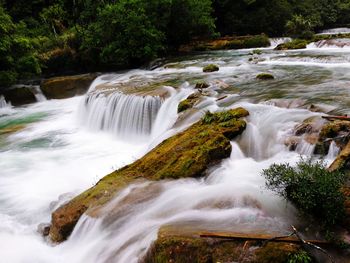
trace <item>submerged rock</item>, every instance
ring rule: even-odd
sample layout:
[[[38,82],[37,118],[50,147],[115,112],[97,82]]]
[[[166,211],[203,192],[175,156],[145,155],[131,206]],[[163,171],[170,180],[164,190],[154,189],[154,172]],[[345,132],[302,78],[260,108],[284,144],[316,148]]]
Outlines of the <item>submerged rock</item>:
[[[274,79],[274,76],[272,74],[268,73],[261,73],[257,75],[256,78],[256,79],[263,80],[270,80]]]
[[[245,130],[246,126],[246,122],[239,118],[250,115],[243,107],[223,112],[213,113],[208,112],[201,120],[191,126],[186,130],[165,140],[143,157],[135,162],[120,169],[104,177],[93,187],[82,193],[66,204],[58,208],[52,215],[52,226],[50,230],[50,236],[53,241],[58,242],[64,241],[70,234],[81,215],[87,211],[88,214],[98,216],[98,208],[110,201],[120,190],[136,180],[150,180],[173,179],[192,177],[199,177],[204,175],[206,170],[212,165],[230,156],[232,148],[230,141]]]
[[[201,231],[188,231],[181,227],[165,227],[161,228],[158,234],[158,238],[142,261],[146,263],[159,263],[163,262],[184,263],[201,262],[205,263],[210,262],[233,262],[278,263],[287,262],[294,255],[301,251],[301,246],[297,244],[272,242],[268,242],[265,246],[261,241],[233,240],[209,238],[200,238]]]
[[[47,99],[62,99],[72,97],[79,95],[85,94],[93,80],[97,77],[97,73],[90,73],[92,74],[87,74],[71,76],[56,77],[44,80],[41,86],[42,91]]]

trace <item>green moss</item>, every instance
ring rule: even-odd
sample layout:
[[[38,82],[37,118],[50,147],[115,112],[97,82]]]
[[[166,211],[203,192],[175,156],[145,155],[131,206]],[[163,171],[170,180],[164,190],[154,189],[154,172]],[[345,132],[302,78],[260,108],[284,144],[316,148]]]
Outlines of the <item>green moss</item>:
[[[345,121],[337,120],[336,121],[332,121],[324,125],[321,130],[320,135],[320,141],[326,140],[328,138],[333,138],[338,136],[342,134],[340,133],[348,134],[346,133],[350,132],[350,123],[349,121]]]
[[[188,109],[193,107],[193,106],[190,100],[188,99],[184,99],[186,100],[181,101],[178,106],[178,113],[182,112]]]
[[[251,48],[266,47],[270,46],[270,41],[267,35],[263,34],[260,35],[252,36],[238,37],[232,40],[228,41],[227,45],[226,43],[226,48],[231,49],[236,49]]]
[[[63,240],[67,237],[82,214],[90,207],[89,214],[92,215],[98,211],[98,207],[111,200],[116,193],[125,186],[138,179],[156,180],[167,179],[173,179],[202,176],[206,170],[213,164],[231,155],[231,147],[230,140],[243,132],[246,126],[245,122],[239,118],[247,116],[249,114],[244,108],[238,108],[229,111],[211,114],[212,120],[208,122],[202,120],[194,124],[186,130],[174,136],[167,139],[143,157],[135,162],[116,171],[102,178],[97,184],[55,211],[52,216],[52,226],[50,231],[50,235],[53,240],[58,242]]]
[[[198,103],[201,97],[201,93],[197,92],[197,93],[192,94],[187,97],[188,98],[184,100],[179,103],[178,108],[178,113],[179,113],[191,108]]]
[[[213,64],[210,64],[208,65],[203,68],[203,72],[207,72],[205,73],[219,71],[219,67],[218,66]]]
[[[308,44],[312,42],[312,41],[300,39],[295,39],[290,42],[284,43],[279,45],[274,49],[278,50],[282,50],[299,49],[305,49]]]
[[[273,263],[286,263],[291,256],[297,253],[300,249],[299,245],[284,243],[278,243],[270,242],[263,246],[257,241],[205,239],[198,237],[199,233],[181,233],[180,231],[173,233],[168,233],[166,229],[162,228],[158,234],[158,238],[153,245],[145,257],[142,262],[149,263],[162,263],[166,262],[181,263],[187,263],[198,262],[202,263],[215,262],[232,262]]]
[[[272,74],[266,73],[261,73],[257,75],[256,78],[256,79],[263,80],[270,80],[274,79],[274,76]]]

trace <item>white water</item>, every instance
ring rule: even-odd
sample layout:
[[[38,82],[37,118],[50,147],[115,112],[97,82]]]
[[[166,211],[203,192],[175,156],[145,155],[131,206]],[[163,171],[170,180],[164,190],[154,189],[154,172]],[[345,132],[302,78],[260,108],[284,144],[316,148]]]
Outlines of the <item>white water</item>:
[[[281,37],[279,38],[270,38],[271,48],[275,48],[279,45],[284,43],[288,43],[288,42],[292,41],[292,39],[287,37]]]
[[[0,98],[0,108],[6,108],[11,106],[11,104],[6,102],[6,101],[4,97],[4,96],[1,95]]]
[[[88,94],[81,106],[80,112],[81,112],[82,123],[94,130],[107,130],[122,138],[134,139],[140,137],[149,135],[152,130],[153,123],[161,106],[163,99],[159,97],[147,96],[126,95],[118,92],[107,95],[100,93]]]
[[[31,89],[37,101],[40,102],[47,100],[45,96],[40,88],[40,86],[31,86]]]
[[[289,233],[291,223],[297,223],[294,208],[265,188],[261,171],[273,163],[294,163],[299,160],[299,154],[310,155],[310,146],[302,143],[298,152],[289,152],[283,143],[295,126],[307,118],[318,114],[302,109],[285,109],[262,103],[272,98],[295,97],[318,99],[324,103],[332,103],[347,112],[349,75],[346,67],[327,67],[324,62],[319,62],[321,69],[299,65],[277,66],[267,63],[250,64],[245,51],[227,51],[207,54],[179,63],[176,68],[160,68],[154,71],[135,70],[122,74],[112,74],[101,76],[91,85],[88,109],[84,108],[87,96],[63,100],[44,101],[21,108],[13,108],[9,115],[0,118],[0,123],[39,115],[38,120],[26,125],[25,129],[0,139],[0,261],[15,263],[111,262],[122,263],[137,262],[145,253],[157,236],[158,229],[165,224],[175,224],[179,227],[188,226],[198,229],[247,232],[263,232],[281,234]],[[39,223],[49,222],[51,212],[61,204],[85,189],[94,185],[102,176],[139,158],[162,140],[183,129],[202,115],[208,109],[214,111],[243,106],[250,112],[247,129],[242,136],[232,143],[233,150],[230,158],[211,170],[208,177],[204,178],[131,185],[125,189],[106,207],[106,216],[95,220],[84,214],[68,241],[56,246],[51,245],[36,232]],[[115,93],[108,97],[94,93],[96,86],[107,81],[121,82],[154,80],[159,78],[180,79],[183,83],[179,89],[168,87],[170,97],[159,104],[159,98],[129,96]],[[196,113],[177,123],[177,104],[193,92],[193,77],[211,82],[218,80],[231,84],[229,88],[218,88],[214,93],[228,95],[231,99],[218,101],[214,98],[207,98]],[[276,77],[275,81],[259,82],[255,80],[256,73],[270,70]],[[212,74],[203,74],[200,67],[209,62],[220,64],[220,71]],[[263,56],[271,61],[282,53],[264,49]],[[145,122],[140,113],[144,110],[142,105],[152,105],[145,112],[152,124],[144,126]],[[295,52],[283,53],[286,62],[293,60]],[[332,145],[328,158],[334,157],[337,149]],[[115,109],[119,107],[132,117],[127,118]],[[343,59],[339,53],[330,53],[335,57]],[[312,58],[312,54],[302,52],[303,56]],[[126,141],[121,135],[130,135]],[[330,86],[336,88],[336,92],[330,90]],[[150,114],[157,107],[157,113]],[[116,123],[123,123],[120,128]]]
[[[350,28],[336,28],[332,29],[328,29],[324,30],[317,34],[318,35],[324,35],[339,34],[343,34],[350,33]]]

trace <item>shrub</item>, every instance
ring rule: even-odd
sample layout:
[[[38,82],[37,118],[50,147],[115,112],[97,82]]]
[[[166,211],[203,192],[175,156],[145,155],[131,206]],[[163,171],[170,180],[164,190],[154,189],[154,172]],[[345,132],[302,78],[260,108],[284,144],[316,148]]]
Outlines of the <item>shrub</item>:
[[[333,226],[337,223],[341,222],[344,217],[345,212],[344,204],[345,198],[340,189],[345,180],[345,174],[339,171],[331,172],[326,169],[325,164],[321,161],[314,162],[310,159],[306,160],[302,159],[297,163],[296,167],[292,167],[288,164],[273,164],[267,169],[263,170],[263,175],[267,180],[266,184],[267,188],[272,190],[281,196],[290,201],[298,208],[302,215],[310,215],[317,219],[322,223],[322,227],[329,227]]]

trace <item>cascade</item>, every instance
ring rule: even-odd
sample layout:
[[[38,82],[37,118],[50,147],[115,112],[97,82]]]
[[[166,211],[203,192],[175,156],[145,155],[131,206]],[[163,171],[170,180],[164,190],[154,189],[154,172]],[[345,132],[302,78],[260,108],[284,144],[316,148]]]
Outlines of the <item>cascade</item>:
[[[129,95],[118,92],[114,92],[109,94],[95,92],[87,95],[80,107],[80,110],[84,124],[94,130],[104,130],[109,131],[120,137],[130,137],[146,136],[150,134],[152,129],[153,124],[163,100],[160,96],[147,96]]]
[[[270,47],[273,48],[274,48],[281,44],[290,42],[292,39],[288,37],[279,37],[277,38],[270,38],[270,43],[271,43]]]
[[[5,98],[3,98],[5,97],[1,95],[0,98],[0,108],[5,108],[11,106],[11,104],[6,102]]]
[[[35,97],[38,102],[46,101],[47,100],[40,87],[41,86],[36,85],[34,86],[30,86],[30,90],[31,90]]]

